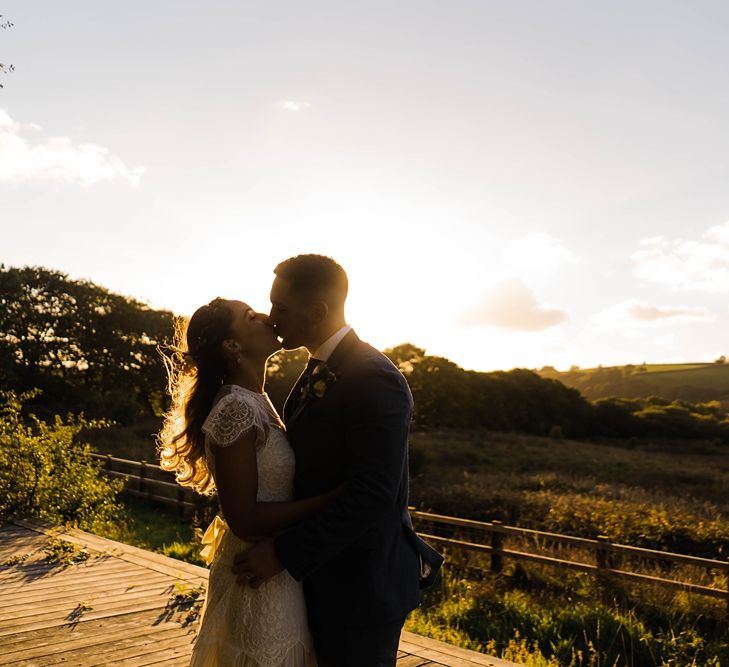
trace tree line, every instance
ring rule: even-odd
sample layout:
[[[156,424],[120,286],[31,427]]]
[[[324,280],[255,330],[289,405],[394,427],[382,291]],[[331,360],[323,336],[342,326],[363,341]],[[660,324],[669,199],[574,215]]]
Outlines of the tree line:
[[[27,409],[41,416],[83,412],[91,418],[111,419],[123,425],[161,415],[166,407],[166,375],[159,348],[171,341],[175,317],[170,311],[156,310],[132,298],[119,295],[88,281],[71,279],[63,273],[40,267],[15,268],[0,266],[0,387],[18,392],[41,390],[27,401]],[[406,343],[384,351],[407,379],[415,399],[414,428],[461,427],[569,438],[604,436],[611,437],[708,438],[729,441],[729,414],[716,402],[694,403],[657,397],[628,399],[616,397],[590,401],[576,389],[527,369],[493,372],[466,371],[446,358],[430,355],[414,344]],[[278,409],[307,361],[305,350],[278,353],[269,363],[266,390]]]

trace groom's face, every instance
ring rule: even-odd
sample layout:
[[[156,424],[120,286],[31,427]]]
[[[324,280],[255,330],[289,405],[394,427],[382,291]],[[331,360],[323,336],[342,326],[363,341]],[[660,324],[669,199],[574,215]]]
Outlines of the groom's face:
[[[269,325],[273,326],[281,340],[284,349],[294,349],[307,345],[310,341],[312,325],[312,305],[298,293],[291,289],[290,283],[284,279],[276,277],[271,288],[270,297],[272,305],[268,321]]]

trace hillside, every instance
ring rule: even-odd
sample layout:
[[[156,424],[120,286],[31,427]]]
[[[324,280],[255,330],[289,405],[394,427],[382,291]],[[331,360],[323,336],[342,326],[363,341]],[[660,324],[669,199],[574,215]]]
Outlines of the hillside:
[[[614,396],[633,398],[656,396],[672,400],[680,400],[692,402],[720,401],[726,407],[729,403],[729,363],[708,363],[630,365],[614,367],[601,367],[590,369],[572,369],[563,373],[550,367],[545,367],[538,371],[541,377],[557,380],[569,387],[579,390],[587,399],[594,400]]]

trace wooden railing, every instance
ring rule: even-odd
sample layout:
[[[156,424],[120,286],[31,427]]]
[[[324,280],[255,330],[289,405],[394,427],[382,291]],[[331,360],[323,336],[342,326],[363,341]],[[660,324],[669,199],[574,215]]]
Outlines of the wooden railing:
[[[505,559],[524,561],[590,573],[596,575],[653,584],[726,600],[729,612],[729,561],[715,560],[613,543],[605,536],[589,539],[505,525],[498,521],[483,522],[423,512],[410,507],[410,512],[419,534],[428,541],[461,552],[473,552],[490,555],[490,569],[494,572],[502,571]],[[200,507],[210,501],[175,483],[173,475],[154,464],[117,458],[110,455],[91,454],[94,458],[104,463],[103,472],[111,477],[125,479],[125,493],[174,506],[181,515]],[[724,572],[724,582],[721,588],[624,569],[619,566],[624,559],[634,563],[654,563],[663,570],[672,569],[673,565],[693,566],[704,572]],[[540,544],[543,548],[554,549],[556,545],[567,545],[574,552],[590,556],[591,563],[505,547],[508,539],[524,544]],[[469,533],[469,539],[463,539],[463,533]]]
[[[130,495],[166,504],[175,507],[181,515],[193,511],[205,502],[200,496],[190,489],[181,486],[175,482],[173,474],[164,470],[158,465],[142,461],[135,461],[111,456],[91,453],[93,458],[103,463],[103,471],[108,477],[125,480],[124,492]]]
[[[500,521],[482,522],[418,511],[411,507],[411,515],[421,537],[436,544],[461,551],[490,554],[490,569],[494,572],[501,572],[505,558],[521,561],[526,561],[644,583],[649,583],[680,590],[726,600],[729,609],[729,561],[715,560],[613,543],[606,536],[590,539],[504,525]],[[724,572],[723,588],[709,586],[622,569],[619,563],[624,560],[628,560],[634,563],[653,563],[665,570],[669,564],[692,566],[707,572]],[[507,538],[516,539],[522,543],[540,543],[547,548],[560,544],[571,546],[573,551],[592,555],[591,562],[564,559],[537,553],[505,548]],[[464,540],[458,534],[460,528],[482,537]],[[438,528],[451,535],[433,534]]]

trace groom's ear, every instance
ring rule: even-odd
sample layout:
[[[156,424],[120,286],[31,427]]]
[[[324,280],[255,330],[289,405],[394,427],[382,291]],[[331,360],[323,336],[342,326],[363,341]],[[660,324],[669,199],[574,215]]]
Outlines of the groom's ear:
[[[325,320],[329,312],[329,308],[327,303],[323,301],[316,301],[313,305],[312,314],[314,323],[318,324]]]

